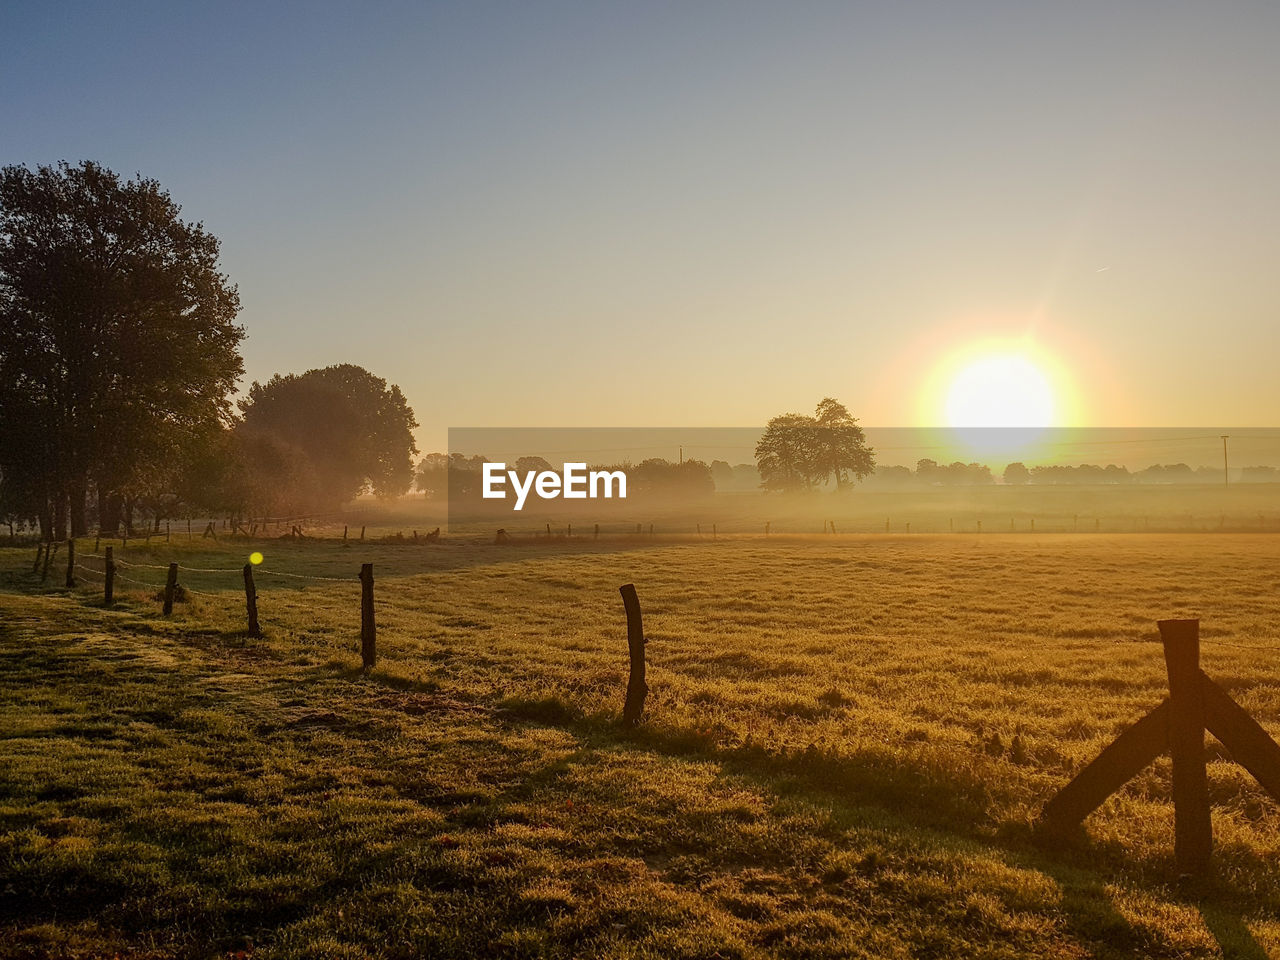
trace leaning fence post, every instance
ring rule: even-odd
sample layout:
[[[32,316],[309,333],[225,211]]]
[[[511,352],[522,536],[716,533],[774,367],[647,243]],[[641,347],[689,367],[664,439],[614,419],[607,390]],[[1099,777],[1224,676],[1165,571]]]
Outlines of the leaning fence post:
[[[104,605],[112,605],[114,596],[114,582],[116,570],[113,554],[113,547],[109,545],[106,547],[105,564]]]
[[[178,564],[175,562],[171,562],[168,567],[168,573],[164,590],[163,611],[163,615],[167,616],[171,614],[173,609],[174,597],[176,591],[178,571]]]
[[[637,726],[642,715],[648,690],[645,678],[645,643],[641,611],[634,584],[625,584],[620,589],[627,619],[630,672],[623,712],[623,723],[629,726]]]
[[[1205,711],[1199,664],[1199,620],[1163,620],[1158,622],[1167,666],[1171,708],[1169,733],[1175,813],[1175,859],[1179,870],[1185,873],[1200,873],[1208,866],[1212,842],[1204,747]]]
[[[52,555],[55,551],[56,547],[53,541],[47,541],[45,547],[45,552],[42,570],[41,571],[41,579],[44,583],[48,578]]]
[[[67,541],[68,554],[65,586],[70,589],[75,587],[74,569],[75,567],[75,539],[70,537]]]
[[[246,563],[243,568],[243,573],[247,610],[247,628],[248,636],[255,638],[260,637],[256,596],[256,588],[254,583],[251,563]]]
[[[1175,860],[1180,871],[1191,876],[1207,872],[1213,847],[1205,767],[1204,734],[1207,728],[1272,797],[1280,801],[1280,747],[1257,722],[1199,668],[1199,620],[1166,620],[1158,621],[1168,669],[1170,696],[1122,733],[1044,806],[1035,832],[1045,839],[1059,839],[1068,835],[1088,815],[1162,753],[1169,752],[1173,759],[1172,787],[1175,817]]]
[[[372,669],[376,662],[376,629],[374,613],[374,580],[372,563],[366,563],[361,566],[360,579],[362,586],[361,653],[364,670]]]

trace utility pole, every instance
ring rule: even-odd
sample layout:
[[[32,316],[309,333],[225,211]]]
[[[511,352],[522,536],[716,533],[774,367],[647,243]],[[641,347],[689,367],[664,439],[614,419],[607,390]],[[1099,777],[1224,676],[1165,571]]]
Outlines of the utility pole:
[[[1229,485],[1228,458],[1227,447],[1228,435],[1220,435],[1223,442],[1224,474],[1224,486]]]

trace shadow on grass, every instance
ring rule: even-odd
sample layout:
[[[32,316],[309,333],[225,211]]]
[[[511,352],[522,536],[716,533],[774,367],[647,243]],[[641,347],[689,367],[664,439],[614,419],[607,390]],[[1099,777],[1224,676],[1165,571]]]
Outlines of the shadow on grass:
[[[716,732],[648,723],[634,728],[624,728],[613,714],[588,714],[554,696],[538,698],[510,698],[502,702],[499,716],[510,721],[565,729],[594,749],[642,749],[673,757],[718,762],[725,773],[741,777],[774,794],[799,798],[820,797],[839,808],[872,808],[886,814],[904,830],[923,829],[989,849],[1001,849],[1011,862],[1056,879],[1063,892],[1062,908],[1075,935],[1098,944],[1104,957],[1182,956],[1178,950],[1133,927],[1117,909],[1103,885],[1106,878],[1124,879],[1132,850],[1091,840],[1083,829],[1063,844],[1050,848],[1034,840],[1030,826],[995,823],[988,814],[989,790],[977,770],[947,771],[939,763],[913,766],[889,750],[863,749],[841,754],[815,748],[784,752],[753,745],[725,746],[717,742]],[[1199,908],[1208,927],[1228,957],[1257,958],[1267,956],[1241,918],[1240,912],[1266,908],[1254,895],[1213,883],[1181,889],[1185,902]],[[1168,859],[1155,866],[1175,886],[1177,879],[1170,850]]]
[[[1200,906],[1200,913],[1206,925],[1221,949],[1224,957],[1230,960],[1267,960],[1268,954],[1256,940],[1241,916],[1218,905],[1205,904]]]

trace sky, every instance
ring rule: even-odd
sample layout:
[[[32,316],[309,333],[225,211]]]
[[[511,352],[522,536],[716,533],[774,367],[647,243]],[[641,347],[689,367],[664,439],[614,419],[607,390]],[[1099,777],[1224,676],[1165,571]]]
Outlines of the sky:
[[[0,17],[0,163],[96,160],[121,173],[154,177],[222,242],[223,269],[240,288],[247,382],[347,361],[401,385],[420,422],[419,447],[443,449],[448,426],[752,426],[834,395],[868,426],[934,425],[958,357],[1012,349],[1039,358],[1073,423],[1103,426],[1275,425],[1277,418],[1280,280],[1279,5],[1269,2],[747,3],[31,3],[6,0]]]

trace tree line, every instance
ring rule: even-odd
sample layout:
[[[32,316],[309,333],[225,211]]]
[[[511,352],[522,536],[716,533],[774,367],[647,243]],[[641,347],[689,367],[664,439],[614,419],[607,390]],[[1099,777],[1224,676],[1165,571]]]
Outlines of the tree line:
[[[414,414],[399,389],[356,365],[344,364],[256,381],[237,403],[233,393],[244,372],[238,289],[220,269],[220,242],[199,223],[182,220],[180,207],[155,179],[125,179],[92,161],[0,168],[0,513],[0,520],[36,525],[47,539],[132,527],[136,521],[214,512],[251,516],[307,513],[338,505],[367,490],[385,496],[402,494],[412,481]]]

